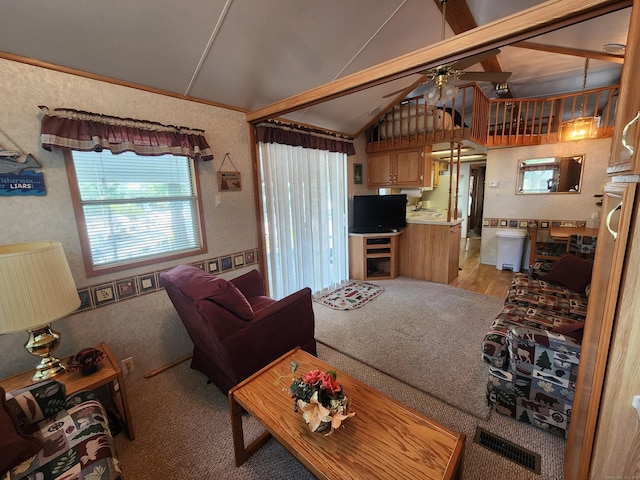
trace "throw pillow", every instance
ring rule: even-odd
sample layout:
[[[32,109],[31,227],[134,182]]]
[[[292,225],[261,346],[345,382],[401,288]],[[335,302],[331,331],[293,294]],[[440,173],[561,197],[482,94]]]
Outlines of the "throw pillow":
[[[8,471],[38,453],[43,447],[42,441],[34,437],[22,434],[18,428],[17,422],[10,412],[5,400],[5,390],[0,386],[0,451],[2,451],[2,455],[0,455],[0,477],[4,476]]]
[[[557,326],[554,326],[552,329],[553,332],[562,334],[566,334],[580,330],[584,328],[584,322],[574,321],[572,322],[567,322]]]
[[[218,277],[208,282],[209,292],[208,299],[228,310],[244,320],[248,320],[253,317],[254,312],[249,302],[239,289],[234,285],[221,278]]]
[[[564,254],[544,277],[544,281],[556,283],[575,292],[585,294],[585,289],[590,282],[591,278],[593,263],[589,261],[571,254]]]

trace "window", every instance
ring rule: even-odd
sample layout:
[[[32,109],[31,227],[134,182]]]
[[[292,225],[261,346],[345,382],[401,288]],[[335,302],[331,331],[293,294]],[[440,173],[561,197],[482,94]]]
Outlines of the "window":
[[[195,162],[188,157],[169,155],[148,157],[129,152],[114,155],[108,149],[101,152],[66,151],[65,156],[87,276],[111,272],[157,262],[206,252],[201,207]]]

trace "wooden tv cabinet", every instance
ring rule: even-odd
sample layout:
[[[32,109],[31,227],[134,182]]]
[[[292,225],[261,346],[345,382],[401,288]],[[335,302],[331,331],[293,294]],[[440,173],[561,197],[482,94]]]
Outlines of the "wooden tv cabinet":
[[[398,238],[401,232],[394,232],[392,233],[375,233],[361,234],[353,233],[349,234],[349,268],[350,278],[360,280],[369,280],[392,279],[398,276],[398,268],[399,260],[397,248],[398,248]]]

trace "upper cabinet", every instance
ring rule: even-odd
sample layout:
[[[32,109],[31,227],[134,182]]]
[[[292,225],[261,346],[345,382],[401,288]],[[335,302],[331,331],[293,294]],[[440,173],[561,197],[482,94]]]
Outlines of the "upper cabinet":
[[[640,174],[640,90],[637,86],[637,80],[640,73],[640,14],[635,6],[632,10],[621,80],[621,85],[616,114],[615,127],[612,144],[612,150],[609,165],[608,173],[612,175],[629,173]]]
[[[422,147],[371,153],[368,157],[368,186],[372,188],[393,187],[432,187],[432,174],[431,145]]]

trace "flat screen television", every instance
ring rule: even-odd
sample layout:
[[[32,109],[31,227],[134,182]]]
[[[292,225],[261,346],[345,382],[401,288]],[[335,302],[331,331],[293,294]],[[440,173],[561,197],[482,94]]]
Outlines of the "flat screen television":
[[[354,196],[353,201],[353,212],[352,233],[386,233],[406,227],[406,206],[407,198],[406,194],[396,194],[392,195],[364,195]]]

